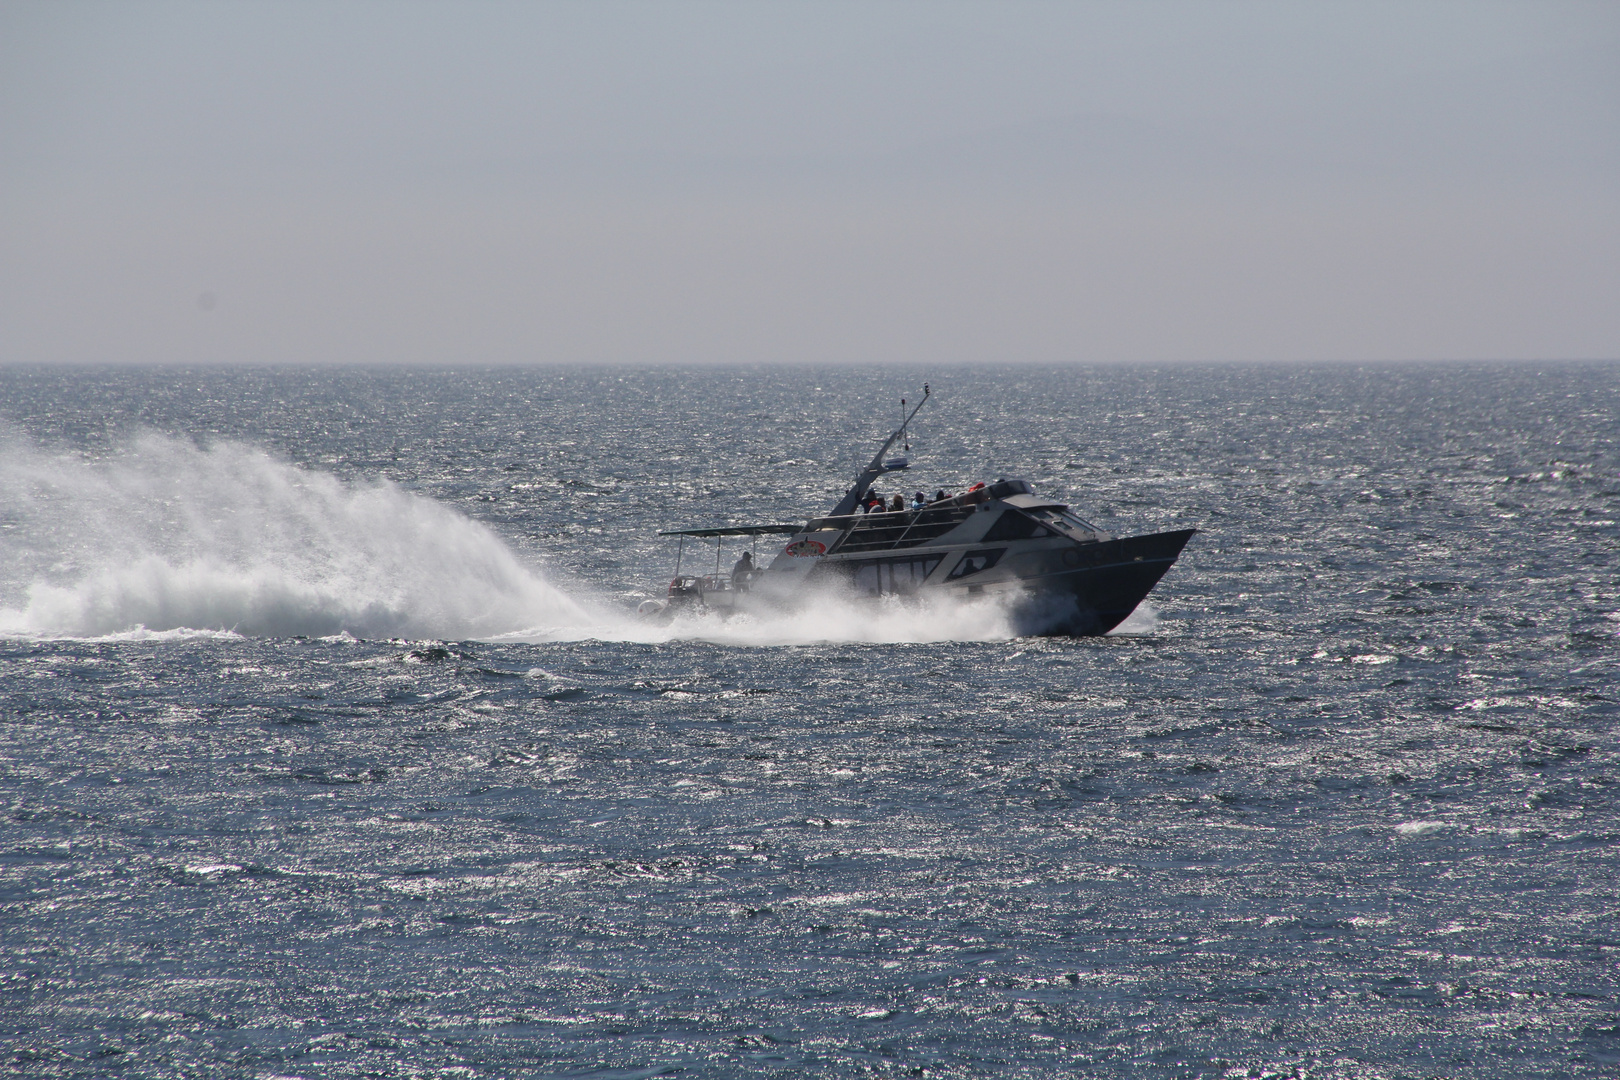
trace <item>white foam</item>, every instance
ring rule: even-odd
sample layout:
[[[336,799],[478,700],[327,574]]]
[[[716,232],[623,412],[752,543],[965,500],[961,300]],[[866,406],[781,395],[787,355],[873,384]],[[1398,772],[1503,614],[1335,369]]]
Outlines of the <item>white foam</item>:
[[[1447,828],[1447,823],[1439,821],[1410,821],[1394,825],[1394,831],[1401,836],[1416,837]]]
[[[275,459],[257,448],[226,441],[204,449],[180,440],[148,434],[119,456],[96,462],[50,456],[13,442],[0,453],[0,574],[0,633],[40,637],[123,637],[205,632],[287,636],[482,638],[520,631],[581,633],[595,621],[584,606],[525,567],[492,531],[447,507],[385,481],[352,484]]]
[[[1147,601],[1143,601],[1130,613],[1121,624],[1108,633],[1112,636],[1149,635],[1157,631],[1162,621],[1157,612]]]
[[[924,643],[947,641],[1004,640],[1015,635],[1008,603],[986,599],[930,602],[889,598],[875,602],[824,595],[784,611],[739,613],[724,619],[711,614],[678,617],[665,626],[629,621],[612,630],[600,630],[616,639],[648,642],[693,639],[731,645],[785,645],[833,642]]]

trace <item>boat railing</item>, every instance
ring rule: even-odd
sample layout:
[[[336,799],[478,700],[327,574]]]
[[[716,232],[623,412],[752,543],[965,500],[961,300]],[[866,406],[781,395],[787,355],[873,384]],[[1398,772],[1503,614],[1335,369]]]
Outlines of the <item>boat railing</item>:
[[[977,489],[949,498],[927,502],[920,507],[910,506],[900,511],[886,510],[871,512],[859,511],[842,515],[831,515],[811,520],[808,525],[810,530],[823,529],[846,528],[876,519],[908,517],[923,513],[976,504],[988,500],[982,485]]]
[[[875,512],[832,515],[810,520],[806,527],[811,532],[837,530],[843,534],[828,546],[828,553],[885,550],[919,545],[946,533],[986,503],[994,499],[1032,490],[1026,481],[999,481],[993,485],[978,484],[954,496],[904,510],[880,510]]]
[[[828,546],[828,552],[880,550],[919,545],[948,532],[973,512],[973,504],[963,504],[953,500],[942,500],[923,507],[900,511],[884,511],[865,514],[839,515],[812,520],[807,527],[811,531],[838,529],[842,534]]]
[[[813,519],[808,522],[807,529],[811,531],[820,531],[836,529],[847,531],[862,522],[870,518],[890,516],[891,512],[885,512],[880,514],[857,513],[842,515],[834,515]]]

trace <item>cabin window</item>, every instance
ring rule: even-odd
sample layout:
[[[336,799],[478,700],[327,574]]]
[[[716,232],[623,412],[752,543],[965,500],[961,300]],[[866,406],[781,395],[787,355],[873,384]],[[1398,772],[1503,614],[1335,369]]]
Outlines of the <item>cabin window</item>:
[[[1024,513],[1007,508],[984,536],[985,542],[1006,541],[1053,536],[1053,532]]]
[[[955,580],[978,573],[993,567],[1004,553],[1006,549],[998,548],[970,552],[964,555],[948,575],[947,580]]]
[[[870,596],[887,595],[906,595],[914,592],[942,560],[939,556],[923,559],[898,559],[865,561],[853,564],[852,583],[857,594]]]

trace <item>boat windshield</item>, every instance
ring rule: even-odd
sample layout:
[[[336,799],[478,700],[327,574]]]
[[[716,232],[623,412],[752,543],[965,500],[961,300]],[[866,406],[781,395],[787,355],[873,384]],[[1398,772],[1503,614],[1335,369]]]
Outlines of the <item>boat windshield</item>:
[[[1058,531],[1077,538],[1091,539],[1095,536],[1107,535],[1103,530],[1076,514],[1067,507],[1047,506],[1025,511],[1031,516]]]

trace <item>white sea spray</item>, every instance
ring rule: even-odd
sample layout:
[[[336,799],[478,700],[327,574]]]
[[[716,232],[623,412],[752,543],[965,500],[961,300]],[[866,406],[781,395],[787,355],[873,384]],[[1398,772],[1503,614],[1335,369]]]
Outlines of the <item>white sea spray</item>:
[[[492,530],[444,505],[383,480],[347,483],[329,474],[298,467],[251,446],[226,440],[206,446],[146,433],[118,454],[97,460],[50,454],[13,442],[0,459],[0,558],[7,568],[0,593],[0,632],[25,636],[84,637],[187,630],[236,632],[244,635],[479,638],[525,629],[584,628],[593,621],[587,608],[523,564]]]

